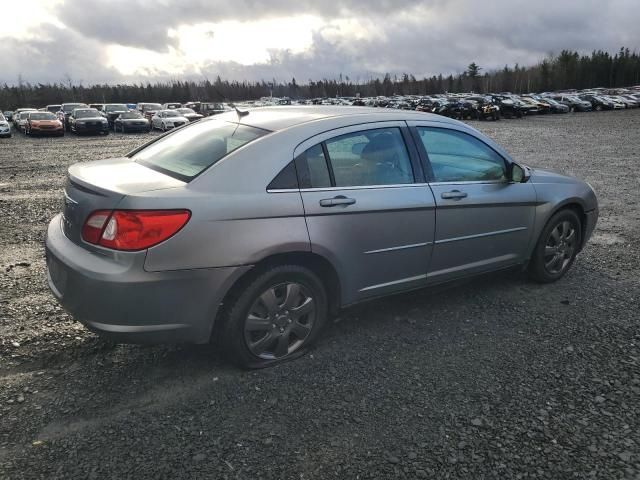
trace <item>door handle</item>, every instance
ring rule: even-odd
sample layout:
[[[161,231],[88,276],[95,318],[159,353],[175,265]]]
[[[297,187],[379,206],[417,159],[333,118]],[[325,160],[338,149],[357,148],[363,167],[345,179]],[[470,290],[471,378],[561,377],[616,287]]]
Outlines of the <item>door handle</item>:
[[[440,195],[442,199],[450,199],[457,200],[468,197],[466,192],[462,192],[458,190],[452,190],[454,191],[444,192]]]
[[[327,199],[321,199],[319,203],[323,207],[332,207],[341,205],[344,206],[352,205],[356,203],[356,199],[347,197],[340,195],[335,197]]]

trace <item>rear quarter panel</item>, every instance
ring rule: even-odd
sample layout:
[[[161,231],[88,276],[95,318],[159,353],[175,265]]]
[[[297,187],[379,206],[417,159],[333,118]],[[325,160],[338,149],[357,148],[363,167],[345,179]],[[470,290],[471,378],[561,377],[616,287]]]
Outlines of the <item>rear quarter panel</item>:
[[[187,225],[173,237],[148,251],[144,269],[151,271],[232,266],[254,264],[272,254],[310,250],[309,240],[301,197],[298,191],[279,193],[267,193],[267,185],[293,158],[293,146],[285,131],[276,135],[270,134],[243,147],[223,159],[184,187],[125,197],[121,203],[120,208],[188,208],[193,214]]]

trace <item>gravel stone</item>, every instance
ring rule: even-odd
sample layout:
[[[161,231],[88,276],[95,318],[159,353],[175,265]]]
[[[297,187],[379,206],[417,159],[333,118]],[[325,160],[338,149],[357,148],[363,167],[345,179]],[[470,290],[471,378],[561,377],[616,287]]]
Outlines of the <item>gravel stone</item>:
[[[209,346],[156,346],[116,345],[98,338],[64,312],[47,289],[43,242],[48,221],[60,210],[66,170],[71,163],[121,156],[157,135],[111,135],[104,137],[27,138],[19,134],[0,143],[0,479],[18,480],[91,478],[140,480],[166,478],[273,479],[417,478],[450,479],[639,479],[640,473],[640,192],[637,173],[640,162],[640,109],[624,111],[552,115],[494,122],[471,122],[473,126],[487,133],[522,163],[566,172],[592,183],[601,204],[598,228],[566,277],[551,286],[532,283],[520,272],[502,272],[459,284],[377,300],[342,311],[339,322],[332,322],[312,353],[276,368],[252,372],[238,371]]]

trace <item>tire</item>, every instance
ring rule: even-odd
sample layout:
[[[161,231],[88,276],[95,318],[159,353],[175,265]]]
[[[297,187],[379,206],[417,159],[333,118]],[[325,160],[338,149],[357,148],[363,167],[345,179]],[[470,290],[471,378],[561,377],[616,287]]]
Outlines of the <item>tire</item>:
[[[317,339],[325,324],[328,314],[328,301],[325,287],[319,277],[309,269],[298,265],[282,265],[272,267],[255,274],[229,302],[222,312],[221,327],[216,330],[220,343],[228,358],[241,367],[251,369],[268,367],[299,357],[304,354]],[[306,305],[304,314],[292,314],[295,310]]]
[[[571,267],[581,246],[582,239],[581,220],[574,210],[564,209],[553,215],[544,228],[537,242],[528,267],[528,271],[531,278],[540,283],[548,283],[556,281],[563,277]]]

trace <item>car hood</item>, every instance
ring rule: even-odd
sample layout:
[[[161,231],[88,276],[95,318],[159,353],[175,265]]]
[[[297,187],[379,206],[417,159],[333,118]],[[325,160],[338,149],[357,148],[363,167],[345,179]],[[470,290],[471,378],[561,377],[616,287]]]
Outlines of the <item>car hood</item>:
[[[189,119],[183,116],[179,116],[177,117],[171,117],[163,118],[164,121],[182,121],[187,120]]]
[[[96,116],[94,117],[88,117],[76,118],[76,121],[92,121],[101,120],[105,120],[105,118],[101,116]]]
[[[576,183],[581,181],[573,177],[551,170],[534,167],[530,167],[531,169],[531,181],[534,183],[562,183],[571,184]]]
[[[59,120],[55,119],[56,120],[33,120],[30,122],[34,125],[60,125],[60,124]]]

